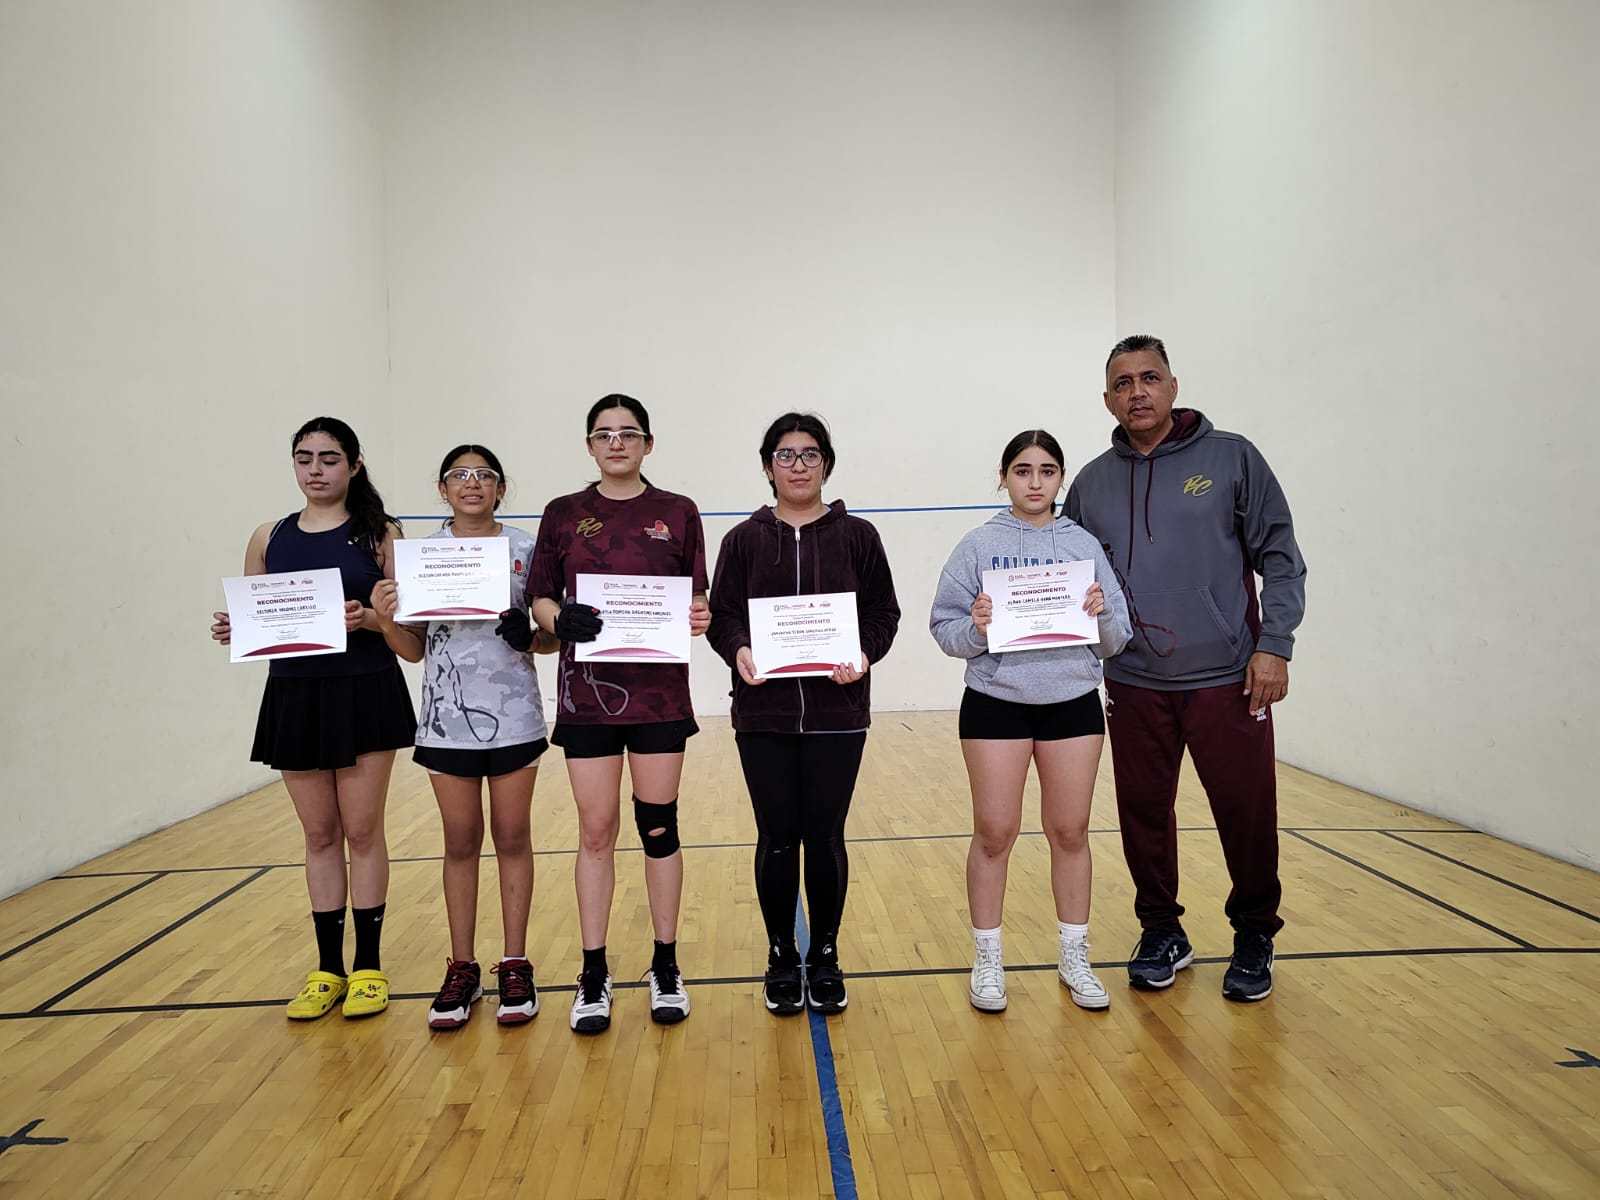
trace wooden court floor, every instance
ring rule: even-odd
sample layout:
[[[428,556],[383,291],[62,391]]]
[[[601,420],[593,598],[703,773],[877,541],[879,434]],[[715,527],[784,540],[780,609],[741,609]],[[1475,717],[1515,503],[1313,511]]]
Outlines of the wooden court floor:
[[[530,1026],[501,1030],[488,1000],[464,1030],[433,1035],[424,1021],[448,948],[439,882],[440,831],[425,776],[408,762],[396,769],[388,824],[393,867],[384,950],[396,1000],[382,1017],[289,1024],[281,1009],[313,962],[297,828],[281,786],[268,787],[0,902],[0,1197],[773,1197],[1600,1196],[1600,876],[1287,768],[1280,769],[1285,905],[1274,996],[1257,1006],[1232,1006],[1219,993],[1231,936],[1220,911],[1227,884],[1207,811],[1191,776],[1181,802],[1186,923],[1199,957],[1166,993],[1131,992],[1122,965],[1137,936],[1106,764],[1096,798],[1094,951],[1114,1002],[1103,1014],[1076,1010],[1056,980],[1047,857],[1034,798],[1013,861],[1006,929],[1010,1010],[979,1015],[965,998],[970,946],[962,883],[969,806],[952,713],[878,713],[852,817],[852,879],[840,960],[851,977],[849,1010],[835,1018],[769,1016],[758,998],[764,945],[750,879],[753,827],[727,722],[712,720],[691,744],[681,799],[687,882],[679,949],[695,1010],[680,1027],[652,1026],[641,981],[651,946],[636,837],[625,827],[609,948],[619,987],[611,1031],[581,1039],[565,1025],[580,952],[571,882],[575,822],[559,752],[547,756],[534,801],[537,872],[531,945],[545,1008]],[[493,858],[484,862],[479,957],[499,957]]]

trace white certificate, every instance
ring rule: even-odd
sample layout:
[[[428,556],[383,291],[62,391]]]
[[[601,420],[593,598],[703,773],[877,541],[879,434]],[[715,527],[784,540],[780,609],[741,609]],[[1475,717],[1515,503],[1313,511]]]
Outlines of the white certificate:
[[[843,662],[859,667],[861,660],[856,594],[851,592],[797,596],[752,598],[748,601],[752,656],[757,676],[828,676]]]
[[[688,663],[690,654],[689,612],[693,593],[690,577],[581,574],[576,575],[576,601],[598,609],[604,625],[595,641],[575,644],[575,659],[581,662]]]
[[[983,571],[983,588],[993,601],[993,619],[986,632],[990,650],[996,653],[1097,643],[1099,639],[1098,620],[1082,610],[1086,589],[1095,581],[1093,560],[1081,560],[1038,567]]]
[[[507,537],[451,538],[396,539],[393,543],[398,605],[395,620],[405,622],[493,620],[510,605],[510,543]]]
[[[343,585],[340,570],[333,568],[229,578],[222,580],[230,626],[230,663],[340,653],[346,649]]]

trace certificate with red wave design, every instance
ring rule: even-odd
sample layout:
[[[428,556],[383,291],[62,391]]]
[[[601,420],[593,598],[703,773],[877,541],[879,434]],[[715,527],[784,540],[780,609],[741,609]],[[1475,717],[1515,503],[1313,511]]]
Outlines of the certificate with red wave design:
[[[495,620],[510,604],[510,540],[505,537],[431,537],[420,539],[400,539],[393,542],[398,603],[396,620],[420,624],[432,621]]]
[[[226,578],[222,582],[230,624],[230,662],[243,662],[342,653],[346,648],[343,583],[338,568]]]
[[[1036,567],[983,571],[983,588],[993,601],[993,619],[986,632],[991,652],[1000,653],[1093,644],[1099,641],[1098,620],[1082,610],[1086,588],[1095,581],[1093,561],[1081,560]]]
[[[748,599],[751,651],[758,677],[828,676],[842,663],[861,664],[857,602],[854,591],[824,594]]]
[[[691,577],[614,575],[577,573],[575,595],[577,601],[598,609],[603,625],[595,641],[575,644],[574,655],[578,662],[688,663],[690,654],[689,614],[693,594]]]

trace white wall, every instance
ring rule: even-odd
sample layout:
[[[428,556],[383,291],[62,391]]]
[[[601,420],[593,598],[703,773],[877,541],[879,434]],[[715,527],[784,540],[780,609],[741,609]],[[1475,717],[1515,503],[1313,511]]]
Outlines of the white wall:
[[[1597,656],[1591,451],[1600,433],[1591,381],[1600,244],[1594,201],[1600,190],[1600,82],[1589,59],[1600,38],[1600,7],[1585,1],[1385,0],[1324,4],[1255,0],[1136,0],[1122,5],[1117,40],[1117,328],[1165,335],[1186,402],[1256,441],[1285,483],[1310,569],[1309,607],[1291,674],[1291,699],[1278,710],[1280,755],[1290,762],[1591,867],[1600,865],[1600,833],[1589,766]]]
[[[1016,430],[1044,423],[1064,437],[1075,424],[1103,445],[1106,419],[1063,398],[1098,394],[1098,356],[1112,334],[1113,229],[1110,7],[1092,3],[875,0],[798,5],[782,0],[508,3],[460,9],[416,0],[388,8],[394,42],[385,126],[396,458],[404,470],[404,512],[439,512],[431,474],[450,445],[473,439],[495,447],[518,485],[507,511],[528,514],[594,476],[581,442],[587,405],[612,390],[637,395],[650,409],[658,443],[646,472],[657,485],[691,494],[707,512],[748,512],[769,496],[755,453],[767,422],[790,407],[820,411],[832,424],[841,462],[827,493],[855,507],[982,504],[993,500],[998,452]],[[901,639],[874,681],[879,708],[951,707],[960,693],[960,665],[938,654],[925,628],[933,581],[948,549],[982,514],[888,514],[878,518],[906,611]],[[698,707],[726,712],[727,670],[708,650],[692,671]],[[707,520],[713,543],[734,522]]]
[[[380,484],[388,475],[380,162],[374,119],[376,28],[369,6],[320,0],[117,4],[13,0],[0,7],[0,396],[5,418],[0,465],[10,499],[4,524],[7,699],[0,713],[0,896],[260,784],[270,774],[246,761],[262,679],[258,669],[229,666],[204,632],[224,574],[238,573],[250,529],[297,506],[287,440],[304,418],[331,410],[369,438]]]

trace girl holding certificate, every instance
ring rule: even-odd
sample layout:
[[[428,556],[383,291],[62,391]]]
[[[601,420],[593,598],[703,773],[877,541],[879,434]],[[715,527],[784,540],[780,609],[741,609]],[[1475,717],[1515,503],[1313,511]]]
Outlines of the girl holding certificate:
[[[580,492],[552,500],[543,514],[526,587],[536,622],[561,642],[557,695],[558,714],[551,740],[562,747],[578,812],[580,844],[574,870],[584,959],[568,1024],[577,1032],[596,1033],[609,1028],[612,986],[605,945],[615,881],[614,851],[620,824],[622,763],[626,752],[633,793],[631,810],[643,844],[645,877],[655,939],[649,976],[652,1019],[665,1025],[685,1018],[690,1006],[676,957],[676,928],[684,874],[677,827],[678,790],[687,738],[698,731],[691,706],[687,664],[577,661],[574,645],[596,640],[604,624],[598,609],[576,601],[579,574],[689,577],[692,596],[687,620],[691,635],[703,634],[711,618],[704,597],[707,582],[700,512],[691,499],[653,487],[641,473],[643,458],[654,449],[648,414],[638,400],[614,393],[593,404],[585,421],[585,446],[600,469],[600,479]]]
[[[393,575],[392,545],[401,532],[370,479],[355,433],[341,420],[320,416],[302,426],[291,441],[296,480],[307,502],[303,510],[259,527],[248,541],[244,569],[246,576],[334,567],[340,570],[346,599],[347,646],[343,653],[271,660],[251,757],[280,771],[304,831],[307,883],[320,962],[286,1012],[292,1020],[322,1017],[342,998],[346,1017],[370,1016],[388,1007],[388,980],[381,968],[380,943],[389,872],[383,810],[395,751],[411,743],[416,721],[406,684],[367,601],[378,582]],[[343,942],[347,891],[356,935],[351,974],[344,973]],[[227,613],[215,613],[212,637],[227,644],[232,632]]]
[[[847,1006],[847,994],[837,955],[837,941],[849,873],[844,829],[870,723],[870,668],[890,650],[901,617],[886,556],[874,526],[848,513],[842,501],[825,503],[820,494],[837,461],[826,424],[815,415],[788,413],[773,423],[762,440],[759,458],[775,499],[729,532],[721,544],[710,602],[714,618],[708,639],[732,670],[732,722],[758,829],[754,876],[769,947],[764,986],[765,1005],[776,1014],[798,1013],[808,1002],[815,1011],[836,1012]],[[753,598],[830,595],[853,594],[861,658],[835,664],[831,673],[786,679],[757,675],[751,612]],[[804,965],[795,942],[802,846],[811,941]]]
[[[540,1003],[526,946],[534,872],[529,815],[539,759],[547,747],[543,707],[533,655],[557,649],[555,637],[531,629],[524,589],[535,540],[528,532],[499,522],[494,515],[506,493],[506,478],[499,458],[486,447],[471,444],[454,447],[441,462],[437,488],[453,514],[433,539],[505,538],[511,561],[510,604],[497,625],[481,620],[433,621],[422,627],[397,623],[398,595],[396,582],[381,581],[372,598],[388,644],[407,661],[424,663],[421,719],[416,726],[414,760],[428,770],[444,831],[443,883],[451,945],[444,982],[429,1011],[429,1027],[444,1030],[465,1026],[474,1002],[483,996],[482,971],[474,947],[484,823],[482,793],[487,779],[490,829],[496,851],[505,953],[493,970],[499,981],[498,1022],[508,1026],[532,1020]]]
[[[962,538],[942,569],[930,617],[930,631],[945,653],[968,661],[958,727],[972,795],[974,828],[967,861],[967,886],[975,949],[968,999],[980,1011],[1002,1011],[1007,1005],[1001,943],[1001,921],[1010,851],[1020,830],[1023,790],[1031,760],[1040,780],[1042,825],[1050,847],[1052,888],[1058,924],[1059,978],[1080,1008],[1108,1008],[1109,996],[1090,968],[1087,952],[1092,866],[1087,830],[1105,725],[1098,693],[1102,659],[1120,651],[1132,635],[1125,600],[1097,539],[1054,509],[1064,482],[1062,449],[1049,433],[1036,429],[1017,434],[1004,449],[998,471],[1011,506]],[[982,585],[983,572],[1091,560],[1096,581],[1087,587],[1082,608],[1097,619],[1098,643],[991,653],[986,633],[995,609]]]

